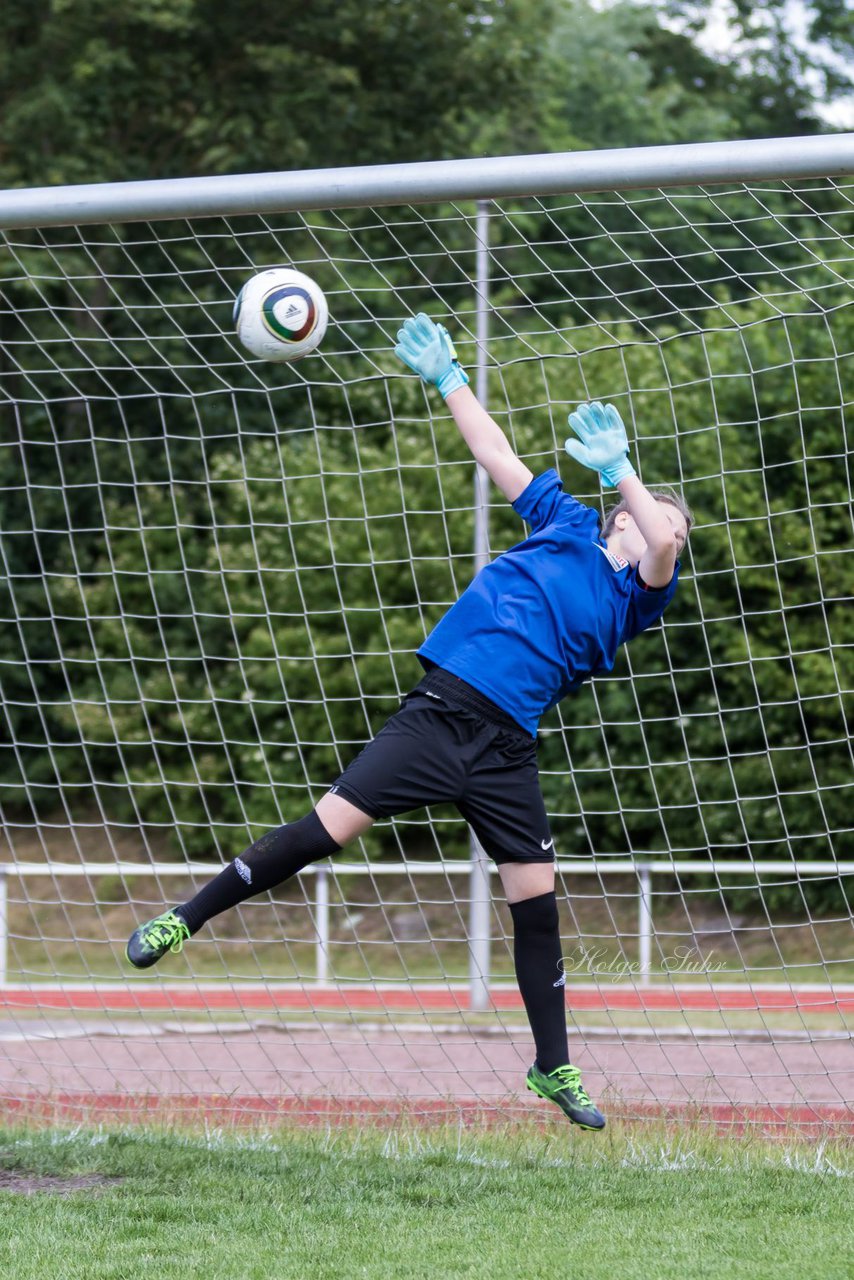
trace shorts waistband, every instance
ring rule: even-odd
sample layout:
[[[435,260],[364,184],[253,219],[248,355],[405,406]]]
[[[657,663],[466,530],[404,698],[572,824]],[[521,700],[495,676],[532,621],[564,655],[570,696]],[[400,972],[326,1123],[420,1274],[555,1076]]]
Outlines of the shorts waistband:
[[[432,666],[416,687],[422,690],[429,690],[445,694],[456,703],[476,712],[486,721],[513,732],[529,741],[534,741],[531,735],[506,712],[481,692],[454,674],[438,666]]]

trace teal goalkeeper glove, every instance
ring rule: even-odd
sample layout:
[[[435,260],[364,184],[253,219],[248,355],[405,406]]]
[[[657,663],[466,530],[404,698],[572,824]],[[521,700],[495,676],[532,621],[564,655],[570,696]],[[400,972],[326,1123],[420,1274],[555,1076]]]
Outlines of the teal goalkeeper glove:
[[[577,411],[569,415],[569,425],[580,439],[568,438],[565,443],[566,452],[583,465],[600,473],[602,481],[613,488],[622,480],[636,473],[628,457],[628,443],[626,431],[620,415],[614,406],[594,402],[580,405]]]
[[[453,344],[444,326],[435,324],[429,317],[420,312],[416,317],[407,319],[398,333],[398,344],[394,349],[397,356],[428,383],[435,385],[444,398],[469,382],[468,376],[459,364]]]

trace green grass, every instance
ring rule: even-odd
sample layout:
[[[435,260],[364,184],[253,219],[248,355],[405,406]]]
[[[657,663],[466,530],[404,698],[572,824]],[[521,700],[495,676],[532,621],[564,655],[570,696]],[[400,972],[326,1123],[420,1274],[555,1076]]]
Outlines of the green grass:
[[[24,1280],[124,1280],[152,1275],[226,1280],[472,1277],[574,1276],[582,1280],[710,1280],[737,1275],[748,1280],[850,1277],[850,1201],[854,1163],[851,1149],[730,1137],[650,1126],[622,1132],[618,1125],[597,1138],[558,1124],[548,1129],[507,1131],[277,1132],[252,1136],[125,1132],[0,1131],[0,1169],[61,1176],[92,1172],[121,1181],[67,1194],[0,1192],[0,1276]]]

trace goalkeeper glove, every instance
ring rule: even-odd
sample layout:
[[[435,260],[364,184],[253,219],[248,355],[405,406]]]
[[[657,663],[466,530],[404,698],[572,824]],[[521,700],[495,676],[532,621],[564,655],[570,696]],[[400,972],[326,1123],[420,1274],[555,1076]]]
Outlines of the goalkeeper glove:
[[[444,398],[470,381],[459,363],[452,341],[444,326],[436,324],[424,314],[418,314],[415,318],[408,318],[398,333],[398,344],[394,349],[397,356],[428,383],[435,385]]]
[[[580,405],[578,410],[569,415],[569,425],[580,439],[568,438],[565,443],[566,452],[583,465],[599,473],[603,482],[614,488],[622,480],[636,473],[628,457],[628,442],[625,427],[615,406],[594,402]]]

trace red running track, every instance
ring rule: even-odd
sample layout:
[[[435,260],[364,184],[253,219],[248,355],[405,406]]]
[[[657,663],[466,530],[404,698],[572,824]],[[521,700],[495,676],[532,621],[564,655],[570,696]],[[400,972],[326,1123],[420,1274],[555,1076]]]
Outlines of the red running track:
[[[39,1114],[94,1119],[108,1110],[128,1119],[139,1116],[235,1119],[272,1116],[340,1121],[362,1117],[452,1119],[487,1113],[500,1119],[539,1118],[549,1109],[524,1092],[524,1076],[533,1054],[527,1028],[497,1032],[343,1024],[292,1025],[272,1019],[254,1024],[174,1024],[75,1022],[65,1018],[55,1021],[22,1019],[0,1036],[0,1106]],[[839,1133],[854,1130],[854,1048],[846,1036],[815,1040],[739,1042],[737,1032],[721,1040],[660,1035],[645,1041],[626,1040],[616,1028],[604,1037],[573,1034],[573,1060],[583,1070],[586,1088],[612,1117],[682,1116],[698,1122],[825,1126]]]
[[[467,988],[351,985],[326,988],[253,984],[156,984],[142,981],[128,984],[78,984],[0,988],[0,1007],[8,1012],[0,1050],[0,1112],[73,1120],[183,1118],[219,1123],[288,1118],[302,1123],[394,1120],[406,1115],[425,1122],[543,1117],[543,1108],[520,1092],[532,1052],[526,1027],[477,1029],[460,1022],[459,1028],[384,1026],[321,1022],[323,1011],[414,1014],[430,1012],[461,1013],[470,1009]],[[617,1026],[595,1038],[575,1034],[572,1059],[583,1069],[586,1087],[612,1116],[686,1118],[721,1126],[854,1133],[854,1046],[841,1025],[830,1035],[791,1039],[769,1032],[764,1043],[740,1041],[737,1029],[717,1040],[691,1035],[690,1024],[679,1035],[662,1029],[644,1042],[623,1038]],[[567,991],[569,1011],[795,1011],[837,1014],[854,1011],[854,988],[710,985],[643,987],[609,984],[574,984]],[[288,1021],[158,1024],[132,1016],[147,1011],[167,1013],[315,1013],[316,1024],[288,1026]],[[523,1008],[516,988],[492,988],[493,1010],[514,1011]],[[78,1013],[125,1016],[77,1020]],[[49,1021],[51,1010],[66,1015]]]
[[[0,1008],[12,1010],[62,1010],[112,1013],[148,1011],[179,1012],[236,1011],[373,1011],[446,1012],[467,1011],[470,1007],[468,988],[456,987],[358,985],[329,987],[247,984],[140,985],[112,986],[105,984],[0,987]],[[714,1011],[737,1010],[763,1012],[791,1010],[854,1013],[854,989],[759,985],[656,987],[604,984],[567,986],[567,1006],[572,1011]],[[523,1010],[518,989],[496,987],[491,990],[492,1009],[501,1012]]]

